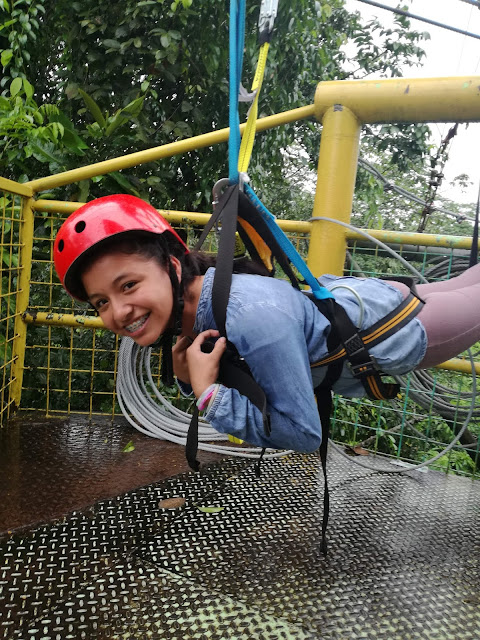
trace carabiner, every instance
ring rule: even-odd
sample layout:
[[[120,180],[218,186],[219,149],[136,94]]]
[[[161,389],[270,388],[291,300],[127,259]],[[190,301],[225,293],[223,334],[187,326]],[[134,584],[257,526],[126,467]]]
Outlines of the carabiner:
[[[269,35],[273,29],[278,7],[278,0],[262,0],[258,24],[259,32],[261,34],[266,31]]]
[[[220,178],[215,184],[212,189],[212,206],[214,210],[217,205],[224,190],[230,183],[229,178]]]

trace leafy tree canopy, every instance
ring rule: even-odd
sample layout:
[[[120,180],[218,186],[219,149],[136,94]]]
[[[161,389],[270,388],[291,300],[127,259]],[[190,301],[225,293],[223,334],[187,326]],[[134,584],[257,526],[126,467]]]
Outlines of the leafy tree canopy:
[[[0,119],[2,137],[0,141],[0,174],[11,179],[28,180],[228,126],[228,3],[217,0],[120,0],[110,4],[91,0],[0,0],[0,57],[4,73],[1,83]],[[359,14],[346,12],[342,0],[281,0],[259,109],[262,116],[312,103],[317,81],[364,77],[373,72],[386,76],[398,76],[404,64],[417,64],[424,54],[419,43],[429,35],[411,30],[408,19],[397,16],[394,28],[385,29],[375,20],[363,25]],[[158,162],[58,190],[53,196],[80,200],[117,191],[129,192],[147,199],[159,207],[208,210],[212,184],[226,173],[226,144],[180,157]],[[316,122],[303,122],[257,136],[250,172],[255,189],[263,189],[266,203],[284,212],[290,203],[272,201],[288,181],[284,155],[292,148],[301,150],[300,156],[307,169],[315,167],[321,129]],[[391,162],[404,169],[426,152],[427,128],[405,125],[394,130],[383,127],[372,128],[365,135],[392,150]],[[248,3],[243,83],[247,86],[253,78],[258,49],[257,40],[258,1]]]

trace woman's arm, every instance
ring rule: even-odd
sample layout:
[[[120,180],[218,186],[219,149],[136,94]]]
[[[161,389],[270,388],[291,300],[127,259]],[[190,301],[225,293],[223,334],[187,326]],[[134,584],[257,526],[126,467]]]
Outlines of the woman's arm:
[[[309,360],[302,320],[293,318],[277,307],[266,304],[245,305],[227,316],[227,334],[249,366],[254,378],[266,394],[272,432],[268,438],[265,434],[261,412],[245,397],[236,390],[221,386],[205,417],[217,431],[233,435],[257,446],[285,449],[292,449],[303,452],[313,451],[319,447],[321,440],[321,427],[311,380]]]

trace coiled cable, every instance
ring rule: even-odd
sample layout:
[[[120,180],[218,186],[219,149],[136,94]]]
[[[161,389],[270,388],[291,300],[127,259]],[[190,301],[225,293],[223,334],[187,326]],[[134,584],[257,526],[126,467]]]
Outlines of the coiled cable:
[[[174,406],[158,389],[153,378],[150,364],[152,352],[152,347],[139,347],[130,337],[123,337],[120,343],[118,359],[118,368],[116,388],[120,408],[127,421],[137,430],[149,436],[170,441],[185,446],[191,415]],[[260,448],[234,446],[219,443],[228,441],[228,436],[213,429],[207,421],[199,417],[198,444],[199,449],[220,454],[249,458],[258,458],[261,452]],[[270,458],[283,457],[292,451],[277,451],[268,449],[263,457]]]

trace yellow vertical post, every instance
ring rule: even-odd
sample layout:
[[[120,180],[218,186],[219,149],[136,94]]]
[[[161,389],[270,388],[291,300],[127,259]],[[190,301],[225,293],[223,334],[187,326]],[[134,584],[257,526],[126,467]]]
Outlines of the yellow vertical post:
[[[360,131],[360,123],[353,112],[341,105],[334,105],[327,110],[323,117],[323,126],[319,156],[317,183],[314,204],[313,217],[321,216],[338,219],[343,222],[350,221],[357,167]],[[323,273],[342,275],[346,249],[345,228],[333,223],[313,220],[308,256],[308,264],[313,274],[317,277]]]
[[[16,308],[14,327],[12,378],[11,397],[16,408],[20,406],[23,378],[25,356],[27,325],[22,316],[29,306],[29,292],[31,273],[34,227],[33,198],[23,197],[20,229],[19,234],[20,249],[19,254],[19,272],[17,285]]]

